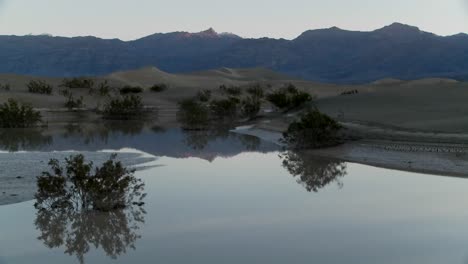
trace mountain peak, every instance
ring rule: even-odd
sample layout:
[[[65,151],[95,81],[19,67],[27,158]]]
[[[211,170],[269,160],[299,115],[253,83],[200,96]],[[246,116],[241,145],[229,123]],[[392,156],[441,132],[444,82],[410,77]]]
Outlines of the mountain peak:
[[[396,22],[390,25],[384,27],[380,29],[374,31],[374,32],[387,34],[390,35],[399,35],[418,34],[423,32],[417,27],[405,24]]]
[[[211,26],[210,28],[204,31],[202,31],[198,33],[195,34],[206,36],[210,36],[213,37],[218,36],[218,34]]]

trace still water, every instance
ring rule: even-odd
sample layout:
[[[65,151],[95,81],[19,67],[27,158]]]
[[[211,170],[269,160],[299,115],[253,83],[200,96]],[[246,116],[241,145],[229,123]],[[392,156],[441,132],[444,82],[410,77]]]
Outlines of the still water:
[[[468,263],[468,181],[464,179],[404,172],[317,158],[304,153],[284,153],[272,144],[230,133],[202,134],[188,134],[178,130],[157,131],[145,128],[135,133],[116,132],[107,138],[92,137],[94,143],[83,144],[83,134],[66,137],[61,133],[52,133],[50,143],[34,145],[33,151],[24,146],[23,152],[4,152],[1,161],[14,159],[17,154],[50,156],[63,155],[71,150],[94,153],[96,159],[110,151],[125,150],[127,162],[141,168],[136,173],[146,184],[145,206],[107,213],[54,214],[34,209],[32,200],[0,206],[0,263],[212,263]],[[28,174],[32,168],[24,168]]]

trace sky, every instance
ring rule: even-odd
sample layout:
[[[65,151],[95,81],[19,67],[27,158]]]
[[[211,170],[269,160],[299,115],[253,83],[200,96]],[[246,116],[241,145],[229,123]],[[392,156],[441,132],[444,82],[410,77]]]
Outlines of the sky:
[[[293,39],[306,30],[336,26],[345,29],[367,31],[373,30],[395,22],[409,24],[439,35],[451,35],[463,32],[468,34],[468,0],[317,0],[239,0],[233,1],[211,0],[51,0],[0,0],[0,35],[50,34],[56,36],[95,36],[105,38],[119,38],[123,40],[131,40],[155,33],[181,31],[198,32],[212,27],[219,32],[229,32],[249,38],[267,37]]]

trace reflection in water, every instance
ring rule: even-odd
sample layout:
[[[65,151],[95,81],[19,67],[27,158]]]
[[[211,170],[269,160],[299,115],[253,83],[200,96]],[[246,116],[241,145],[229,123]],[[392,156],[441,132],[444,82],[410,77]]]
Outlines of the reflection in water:
[[[145,128],[150,123],[143,121],[103,121],[100,125],[96,125],[86,126],[82,124],[76,123],[70,123],[65,126],[65,131],[63,134],[63,138],[79,137],[83,139],[83,143],[87,145],[92,143],[96,141],[104,142],[108,142],[109,138],[118,134],[126,136],[134,136],[140,134]]]
[[[298,177],[297,182],[302,185],[310,192],[317,192],[332,182],[336,182],[340,188],[343,183],[339,180],[346,175],[346,164],[343,162],[322,158],[313,157],[305,151],[288,151],[280,155],[283,161],[283,166],[288,170],[291,175]]]
[[[41,129],[0,129],[0,147],[5,150],[13,152],[24,149],[29,149],[34,150],[52,144],[53,140],[51,136],[42,134],[45,132]]]
[[[126,253],[127,249],[131,249],[135,250],[135,242],[142,237],[138,232],[141,226],[144,222],[144,216],[146,213],[142,207],[135,206],[130,208],[106,212],[102,212],[90,210],[78,211],[59,208],[43,208],[38,210],[36,216],[35,225],[40,233],[38,239],[42,241],[47,247],[52,249],[65,246],[65,253],[77,257],[80,263],[85,263],[85,255],[90,251],[91,245],[97,249],[101,248],[110,258],[115,259],[120,255]]]
[[[255,136],[243,135],[231,133],[228,127],[217,127],[219,128],[211,127],[213,128],[202,130],[182,130],[184,135],[184,144],[185,144],[194,150],[199,151],[203,150],[207,147],[210,142],[218,140],[222,140],[231,139],[238,140],[246,150],[250,151],[254,151],[258,150],[261,144],[261,140]]]
[[[61,166],[58,160],[49,161],[50,171],[45,171],[37,179],[38,190],[35,196],[37,201],[34,206],[37,210],[35,225],[40,232],[39,240],[42,240],[47,247],[54,248],[65,245],[67,254],[76,255],[80,262],[84,264],[84,256],[90,249],[90,245],[103,249],[106,254],[112,258],[116,258],[120,254],[125,253],[127,248],[135,249],[135,241],[142,236],[137,234],[139,223],[143,223],[145,211],[141,208],[144,204],[143,200],[146,195],[143,191],[144,183],[134,176],[134,170],[127,169],[121,162],[115,161],[116,156],[114,155],[100,167],[96,167],[94,174],[92,171],[94,167],[92,162],[86,163],[83,155],[76,155],[65,159],[65,166]]]

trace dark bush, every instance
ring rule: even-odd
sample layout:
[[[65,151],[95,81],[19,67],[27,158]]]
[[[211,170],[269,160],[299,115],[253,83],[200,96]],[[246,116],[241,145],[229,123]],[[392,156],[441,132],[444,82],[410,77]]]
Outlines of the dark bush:
[[[83,100],[84,100],[82,96],[80,98],[76,99],[74,97],[72,93],[71,92],[65,97],[67,98],[65,103],[65,107],[69,109],[79,108],[83,108],[84,106]]]
[[[105,105],[103,114],[105,118],[110,119],[122,119],[124,120],[137,118],[141,118],[144,110],[144,107],[142,102],[141,97],[134,95],[128,95],[130,96],[125,96],[121,98],[115,98],[111,100]]]
[[[129,85],[122,87],[120,90],[120,94],[124,95],[127,94],[133,94],[142,93],[144,89],[138,86],[127,86]]]
[[[11,86],[8,84],[0,84],[0,90],[9,91],[11,90]]]
[[[212,116],[217,119],[233,119],[237,117],[238,115],[238,106],[240,102],[239,99],[231,97],[231,98],[226,99],[214,100],[209,105]]]
[[[232,86],[228,87],[225,85],[221,85],[219,89],[224,93],[225,93],[232,96],[238,96],[242,94],[242,89],[240,87]]]
[[[260,99],[264,97],[264,91],[262,87],[258,84],[251,86],[247,88],[247,93],[254,97],[258,98]]]
[[[289,147],[294,149],[317,148],[332,146],[341,143],[339,132],[342,127],[340,124],[328,116],[316,110],[310,110],[301,117],[301,119],[290,124],[288,130],[283,135],[283,140]]]
[[[92,95],[97,93],[98,95],[102,97],[103,96],[108,96],[110,92],[111,88],[107,80],[104,80],[97,85],[97,89],[91,88],[89,90],[89,94]]]
[[[53,89],[51,85],[46,83],[46,82],[39,80],[31,80],[27,85],[28,91],[31,93],[45,94],[49,95],[53,93],[52,92]]]
[[[199,101],[203,102],[207,102],[211,99],[212,91],[210,90],[200,90],[202,91],[198,91],[197,96],[196,96]]]
[[[112,155],[111,158],[100,167],[93,168],[93,162],[86,163],[83,155],[76,155],[65,159],[65,167],[62,167],[59,161],[54,159],[49,162],[51,171],[44,172],[37,179],[37,184],[38,190],[35,195],[36,201],[35,208],[73,208],[76,210],[85,210],[110,211],[124,208],[131,205],[134,202],[140,202],[145,196],[142,192],[145,185],[133,175],[134,170],[129,170],[119,162],[115,161],[116,155]]]
[[[359,91],[355,89],[356,90],[345,91],[340,94],[342,95],[349,95],[358,94],[359,92]]]
[[[70,79],[64,79],[62,80],[62,84],[59,86],[72,89],[77,88],[85,88],[89,89],[93,88],[94,84],[94,82],[92,79],[86,78],[74,78]]]
[[[241,108],[241,113],[242,117],[251,119],[256,117],[259,112],[261,108],[261,101],[255,96],[253,95],[246,98],[242,101]]]
[[[299,90],[293,85],[291,84],[286,87],[280,89],[272,93],[267,96],[267,100],[280,109],[286,110],[290,110],[298,107],[314,99],[307,93]]]
[[[208,125],[209,121],[209,110],[207,106],[194,99],[187,99],[179,102],[179,110],[177,113],[177,119],[182,125],[183,129],[203,129]]]
[[[168,89],[168,86],[167,85],[162,83],[163,84],[156,84],[150,87],[150,90],[153,92],[162,92]]]
[[[4,103],[3,106],[0,106],[0,126],[3,128],[26,128],[35,126],[37,123],[41,122],[41,114],[33,109],[31,105],[27,104],[19,104],[16,100],[12,99],[8,99],[8,102]]]

